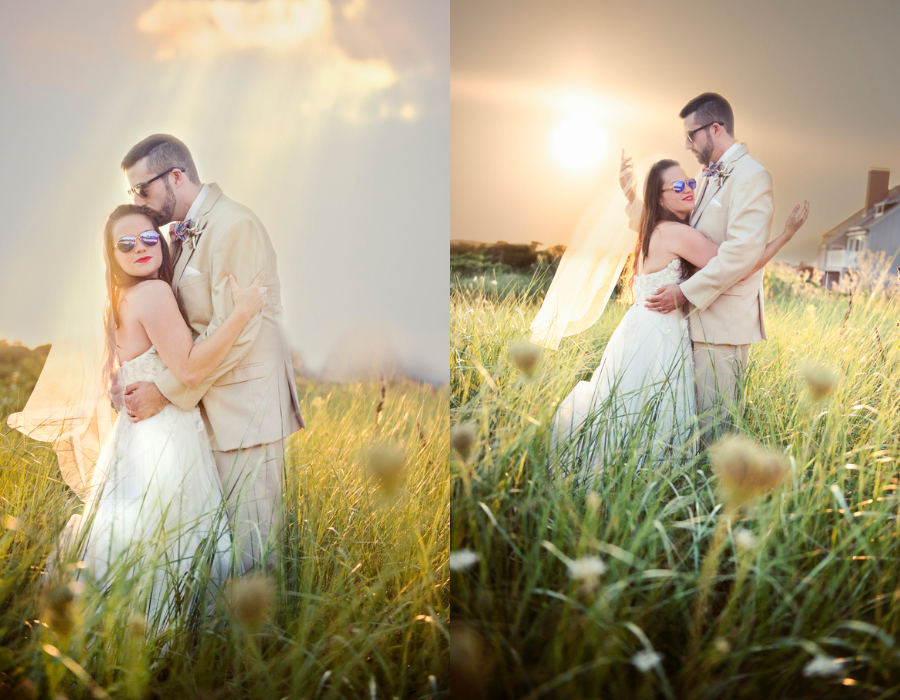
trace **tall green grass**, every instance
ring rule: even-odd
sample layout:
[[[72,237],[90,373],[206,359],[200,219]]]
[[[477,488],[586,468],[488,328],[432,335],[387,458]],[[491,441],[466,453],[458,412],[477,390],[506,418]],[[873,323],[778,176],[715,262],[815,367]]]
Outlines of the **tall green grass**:
[[[264,582],[252,579],[214,601],[209,611],[190,608],[159,631],[136,614],[133,582],[118,579],[107,592],[58,586],[43,590],[40,573],[63,525],[80,504],[60,479],[52,450],[7,429],[0,436],[0,697],[137,698],[389,698],[448,697],[447,655],[449,582],[446,566],[451,478],[447,467],[447,392],[400,380],[387,386],[379,414],[382,386],[376,383],[336,384],[300,383],[300,400],[309,429],[290,437],[287,449],[285,495],[286,521],[282,566]],[[397,488],[384,489],[367,465],[366,451],[379,444],[401,446],[405,461]],[[3,416],[25,399],[7,387]],[[236,596],[252,611],[235,610]]]
[[[900,484],[900,309],[894,301],[833,295],[779,272],[767,276],[767,342],[754,345],[747,377],[746,409],[734,429],[791,458],[792,472],[782,489],[749,505],[727,528],[722,557],[713,563],[709,604],[696,653],[691,654],[691,628],[704,565],[725,510],[707,454],[636,471],[637,455],[626,450],[609,457],[593,490],[550,471],[550,423],[558,403],[597,367],[605,344],[628,307],[614,301],[590,331],[563,341],[558,352],[544,352],[538,373],[529,379],[516,369],[509,356],[509,342],[525,338],[540,301],[527,295],[499,296],[460,286],[451,292],[451,425],[474,422],[479,434],[471,458],[454,457],[457,476],[452,502],[451,552],[474,551],[477,561],[450,574],[454,617],[451,663],[454,682],[473,698],[821,698],[838,697],[889,698],[900,696],[900,528],[897,489]],[[799,371],[809,362],[834,366],[840,379],[831,395],[814,402]],[[573,576],[570,562],[589,563],[600,575]]]

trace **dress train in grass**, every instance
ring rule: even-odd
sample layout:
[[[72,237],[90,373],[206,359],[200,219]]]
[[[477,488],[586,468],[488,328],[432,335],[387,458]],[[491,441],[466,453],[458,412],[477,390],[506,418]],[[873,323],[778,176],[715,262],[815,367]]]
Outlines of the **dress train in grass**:
[[[222,488],[199,409],[187,412],[169,403],[159,414],[135,424],[120,415],[96,465],[83,514],[72,516],[60,539],[60,557],[83,560],[81,576],[95,581],[102,589],[127,580],[134,593],[132,600],[152,622],[161,627],[176,614],[183,613],[191,603],[206,598],[206,592],[220,588],[231,571],[232,544],[223,502]],[[121,366],[118,377],[124,386],[137,381],[150,381],[166,367],[153,348]]]
[[[552,424],[552,450],[555,468],[575,475],[590,484],[603,473],[610,462],[628,462],[634,456],[637,470],[646,465],[662,468],[695,452],[696,406],[692,352],[687,320],[678,312],[663,314],[646,309],[644,302],[660,286],[681,281],[681,262],[677,258],[662,270],[634,277],[634,302],[614,332],[590,381],[580,381],[559,405]]]

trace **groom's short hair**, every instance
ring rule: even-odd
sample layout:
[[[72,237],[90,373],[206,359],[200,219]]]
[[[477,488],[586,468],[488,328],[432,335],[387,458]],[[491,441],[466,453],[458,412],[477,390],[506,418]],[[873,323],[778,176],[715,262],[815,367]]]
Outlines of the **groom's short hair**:
[[[730,136],[734,137],[734,114],[731,106],[725,98],[716,93],[703,93],[689,102],[679,113],[679,117],[684,119],[692,114],[696,114],[696,121],[702,124],[713,122],[722,122],[726,131]]]
[[[196,184],[201,184],[197,170],[190,152],[186,145],[181,141],[173,136],[165,134],[154,134],[144,139],[130,149],[121,163],[121,169],[126,170],[146,157],[148,169],[155,172],[162,172],[173,167],[181,167],[185,169],[185,173],[190,181]]]

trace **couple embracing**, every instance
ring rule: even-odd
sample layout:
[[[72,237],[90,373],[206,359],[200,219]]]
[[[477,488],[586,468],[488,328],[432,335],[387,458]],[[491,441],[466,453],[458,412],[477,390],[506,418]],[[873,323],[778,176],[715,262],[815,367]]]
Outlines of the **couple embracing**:
[[[251,210],[227,197],[215,183],[202,184],[188,147],[172,136],[157,133],[130,149],[121,165],[131,187],[132,204],[122,204],[111,213],[102,233],[106,283],[103,345],[102,396],[116,404],[118,415],[93,454],[86,446],[91,429],[104,422],[102,400],[88,411],[70,396],[56,412],[42,404],[41,382],[23,412],[10,417],[10,425],[41,439],[49,439],[37,424],[60,426],[53,439],[64,475],[74,453],[80,479],[66,479],[85,500],[84,513],[74,516],[64,530],[57,557],[77,557],[101,586],[124,570],[126,578],[146,577],[144,604],[153,614],[168,617],[166,580],[190,578],[201,559],[209,566],[209,580],[218,585],[231,574],[275,565],[283,519],[281,504],[285,439],[304,426],[298,404],[289,344],[285,333],[275,252],[264,226]],[[51,356],[43,373],[50,379],[59,363]],[[72,413],[92,416],[87,420],[72,420]],[[159,227],[174,221],[165,235]],[[166,571],[153,570],[164,563]]]
[[[731,413],[740,407],[744,371],[748,365],[750,345],[766,339],[764,320],[763,268],[805,222],[809,204],[795,206],[780,236],[768,242],[774,209],[771,174],[734,138],[734,114],[728,102],[716,93],[704,93],[687,104],[679,115],[684,121],[685,145],[704,167],[698,179],[690,178],[678,162],[666,159],[654,163],[646,177],[643,200],[637,196],[631,161],[623,156],[620,183],[628,199],[629,227],[638,232],[630,279],[634,302],[613,334],[590,381],[581,381],[560,404],[553,421],[553,450],[570,450],[563,464],[572,464],[576,453],[587,456],[583,474],[589,483],[602,472],[605,453],[636,442],[644,448],[644,459],[660,464],[675,456],[694,452],[697,433],[707,443],[727,430]]]

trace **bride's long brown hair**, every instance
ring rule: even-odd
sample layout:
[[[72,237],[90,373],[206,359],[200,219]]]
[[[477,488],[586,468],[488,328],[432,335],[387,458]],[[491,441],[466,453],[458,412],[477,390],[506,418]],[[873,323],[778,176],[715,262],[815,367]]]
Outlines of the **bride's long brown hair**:
[[[115,224],[125,217],[136,215],[146,218],[149,224],[148,230],[153,230],[160,234],[159,242],[162,254],[162,263],[158,271],[158,278],[171,285],[173,277],[173,268],[167,242],[154,222],[151,213],[146,208],[132,204],[123,204],[115,208],[105,224],[103,241],[106,264],[106,279],[107,295],[104,319],[107,336],[107,367],[111,372],[116,365],[116,349],[115,332],[120,323],[119,306],[122,291],[144,280],[145,278],[131,276],[124,271],[115,256],[115,243],[112,239]]]
[[[680,165],[677,161],[670,159],[663,159],[653,164],[648,173],[645,183],[643,205],[638,232],[638,238],[632,260],[628,286],[629,291],[633,288],[634,277],[641,261],[645,260],[648,254],[651,235],[660,222],[667,221],[686,223],[687,218],[681,218],[664,207],[660,202],[663,190],[663,174],[669,168]],[[697,268],[682,258],[683,279],[687,279],[696,272]]]

